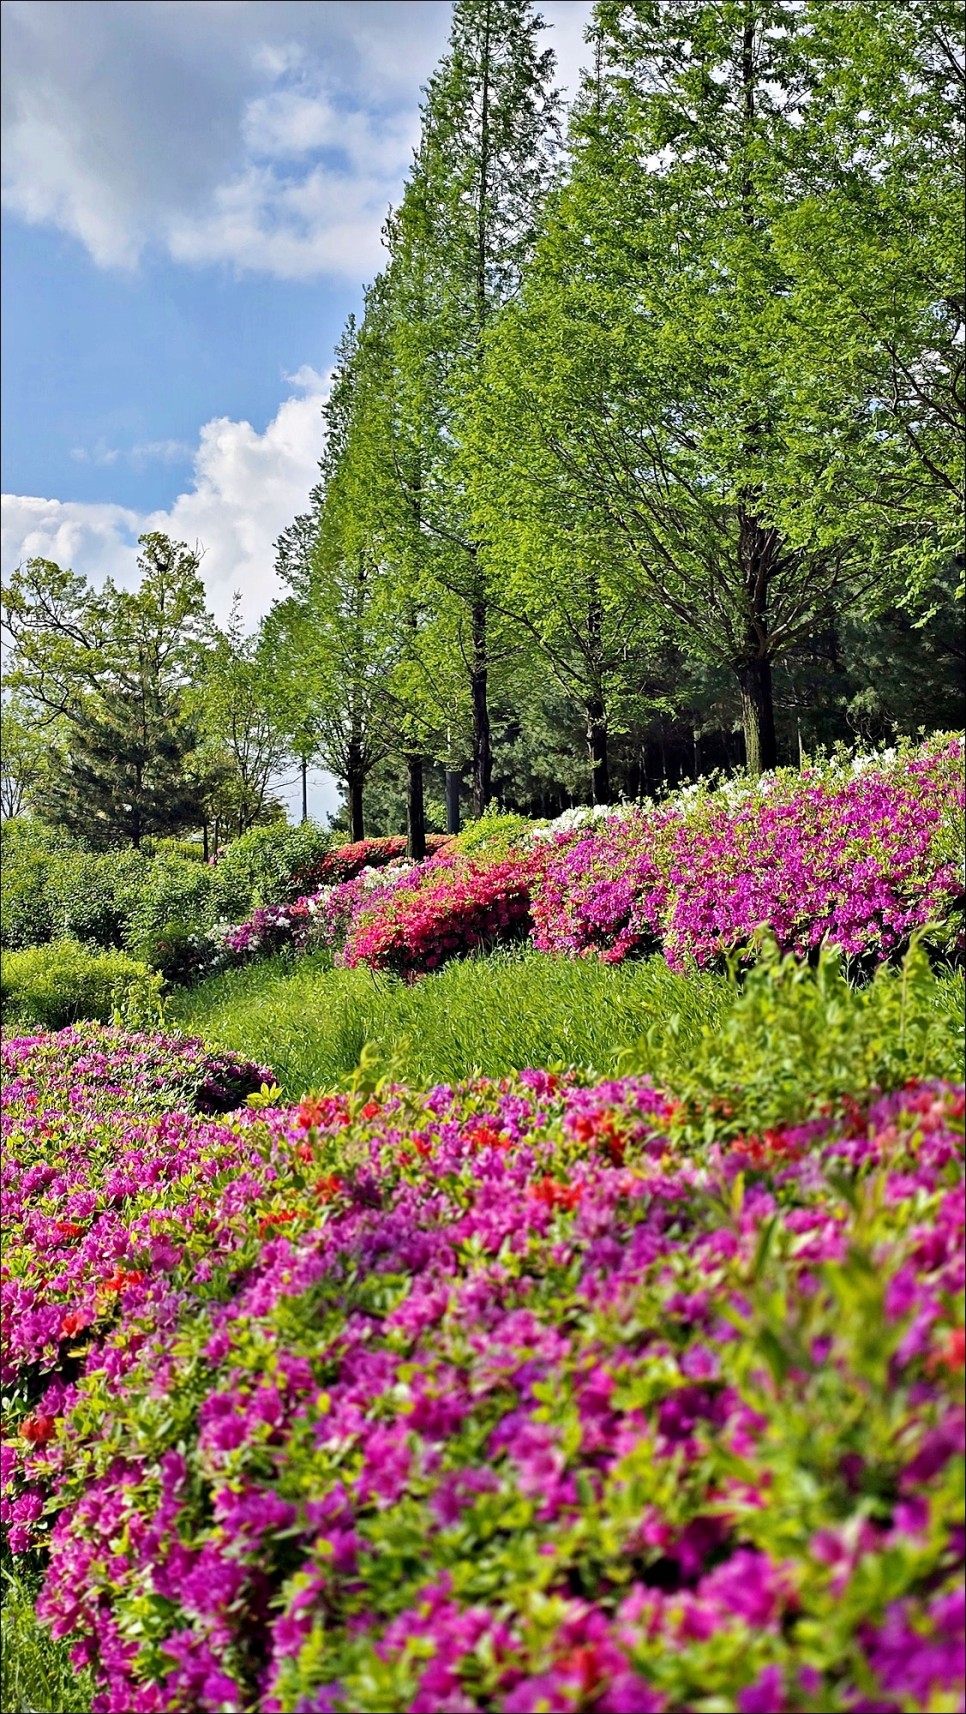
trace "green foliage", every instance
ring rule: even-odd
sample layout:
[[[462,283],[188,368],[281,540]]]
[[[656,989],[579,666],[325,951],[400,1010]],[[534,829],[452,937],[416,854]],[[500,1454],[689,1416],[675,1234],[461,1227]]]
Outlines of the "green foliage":
[[[484,851],[488,859],[496,860],[505,854],[538,823],[518,814],[503,814],[493,811],[468,824],[455,840],[455,848],[467,855],[476,855]]]
[[[122,947],[131,916],[147,886],[154,867],[144,855],[130,847],[115,851],[94,853],[78,851],[51,854],[43,881],[52,916],[55,937],[73,939],[101,948]]]
[[[251,909],[263,904],[287,902],[297,897],[302,889],[300,876],[322,857],[332,844],[331,835],[316,823],[307,822],[294,826],[283,824],[254,827],[232,842],[213,871],[213,897],[216,917],[236,922]]]
[[[681,1095],[685,1112],[698,1110],[724,1134],[812,1119],[845,1100],[865,1098],[870,1090],[892,1091],[913,1078],[938,1077],[956,1081],[962,1074],[963,976],[934,970],[919,940],[913,943],[900,968],[880,964],[871,983],[858,987],[848,982],[840,955],[824,948],[815,967],[779,955],[772,939],[764,939],[758,961],[733,989],[733,1002],[697,1036],[681,1028],[672,1012],[620,1057],[621,1072],[643,1073]]]
[[[203,820],[201,768],[195,766],[198,736],[189,689],[201,674],[211,630],[196,554],[156,531],[140,537],[140,586],[134,591],[119,590],[109,579],[99,591],[49,560],[29,560],[15,570],[2,594],[4,624],[14,644],[9,683],[40,721],[55,722],[57,743],[44,805],[55,821],[102,848],[128,842],[138,845],[143,835],[174,833]]]
[[[44,1714],[50,1710],[60,1714],[87,1714],[94,1694],[94,1681],[86,1669],[78,1670],[69,1659],[69,1642],[52,1639],[49,1630],[38,1624],[33,1607],[39,1580],[23,1569],[23,1564],[4,1555],[0,1570],[3,1581],[2,1613],[0,1617],[2,1672],[2,1706],[13,1714]]]
[[[125,923],[123,941],[127,949],[176,980],[183,958],[185,938],[197,934],[212,922],[214,907],[214,886],[212,869],[181,857],[167,854],[155,857],[148,870]]]
[[[146,965],[121,952],[95,952],[76,941],[61,940],[49,945],[4,952],[0,966],[0,1010],[4,1026],[56,1030],[81,1020],[108,1022],[117,1014],[132,1025],[159,1021],[162,976],[151,972]]]

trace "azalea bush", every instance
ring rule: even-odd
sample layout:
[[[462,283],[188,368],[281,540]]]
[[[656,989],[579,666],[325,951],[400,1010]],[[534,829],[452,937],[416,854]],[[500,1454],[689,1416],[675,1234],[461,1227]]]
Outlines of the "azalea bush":
[[[407,842],[405,836],[398,835],[360,840],[331,849],[314,862],[303,866],[293,872],[293,880],[301,893],[309,893],[352,880],[363,871],[381,868],[406,858]],[[430,834],[426,838],[427,853],[432,856],[450,843],[450,836]]]
[[[789,1123],[772,1104],[763,1127],[746,1104],[740,1128],[636,1075],[597,1084],[540,1071],[415,1093],[359,1073],[352,1089],[276,1109],[269,1091],[226,1121],[143,1107],[138,1039],[126,1088],[121,1037],[109,1079],[97,1056],[34,1040],[6,1048],[3,1511],[10,1549],[44,1568],[39,1614],[98,1680],[95,1710],[424,1710],[782,1710],[956,1710],[963,1699],[963,1089],[929,1077]]]
[[[756,931],[767,926],[782,949],[808,955],[825,940],[869,966],[900,951],[917,928],[936,922],[940,946],[962,950],[962,931],[956,920],[963,901],[963,744],[952,738],[872,759],[731,782],[716,789],[690,788],[661,804],[584,816],[570,813],[487,861],[484,847],[475,859],[445,853],[411,874],[407,892],[392,893],[348,917],[345,961],[419,974],[480,943],[529,935],[538,950],[599,957],[610,963],[660,950],[673,969],[719,965],[732,953],[752,956]]]
[[[543,861],[539,851],[517,851],[489,863],[443,852],[397,886],[361,903],[351,914],[342,960],[347,967],[363,964],[411,978],[436,968],[454,956],[528,938],[532,927],[530,908],[533,883]]]
[[[912,930],[934,920],[945,921],[963,897],[963,744],[955,738],[852,766],[780,772],[751,785],[743,782],[612,819],[585,836],[557,835],[533,902],[536,946],[548,950],[597,953],[608,961],[660,947],[672,968],[710,964],[727,952],[748,947],[761,924],[769,927],[783,949],[806,954],[826,939],[854,957],[885,958],[906,942]]]

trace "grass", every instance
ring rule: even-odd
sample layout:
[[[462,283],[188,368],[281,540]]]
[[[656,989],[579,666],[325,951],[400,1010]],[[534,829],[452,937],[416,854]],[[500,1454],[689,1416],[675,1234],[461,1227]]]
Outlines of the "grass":
[[[308,1088],[335,1087],[352,1075],[366,1044],[376,1044],[395,1078],[421,1086],[463,1078],[474,1071],[497,1077],[523,1067],[573,1065],[607,1075],[615,1071],[621,1052],[640,1037],[674,1019],[678,1040],[683,1048],[731,1002],[730,985],[719,976],[675,976],[659,958],[617,967],[548,956],[527,950],[456,961],[411,986],[361,969],[334,970],[324,955],[272,959],[221,975],[171,997],[167,1010],[169,1022],[214,1044],[233,1048],[271,1067],[286,1096],[297,1100]]]
[[[3,1583],[3,1603],[0,1630],[2,1637],[2,1706],[10,1714],[87,1714],[95,1688],[90,1672],[76,1670],[70,1663],[68,1643],[54,1640],[35,1617],[33,1607],[39,1580],[23,1573],[5,1555],[0,1570]]]

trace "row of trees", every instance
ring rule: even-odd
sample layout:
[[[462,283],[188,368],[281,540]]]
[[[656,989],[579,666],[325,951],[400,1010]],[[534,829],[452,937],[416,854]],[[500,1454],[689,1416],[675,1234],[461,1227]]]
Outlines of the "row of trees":
[[[318,487],[279,545],[278,568],[292,591],[269,619],[279,658],[312,695],[316,738],[327,764],[345,781],[352,832],[363,831],[363,790],[389,752],[405,758],[414,805],[426,760],[453,781],[468,772],[476,814],[494,792],[494,708],[511,747],[514,706],[526,730],[581,724],[593,798],[610,798],[615,753],[645,755],[670,718],[721,759],[727,728],[738,714],[748,768],[774,766],[790,702],[814,718],[844,637],[900,635],[947,603],[957,574],[962,500],[963,354],[960,17],[954,0],[639,0],[595,6],[585,74],[562,148],[550,56],[529,0],[456,0],[449,50],[425,91],[421,140],[401,202],[386,224],[387,263],[339,346]],[[875,684],[851,685],[859,713],[876,703]],[[786,700],[776,722],[776,673]]]
[[[38,721],[52,742],[43,788],[47,813],[89,834],[129,838],[218,820],[240,829],[268,809],[271,777],[286,760],[320,763],[344,782],[350,834],[395,829],[404,813],[418,853],[427,810],[454,828],[466,785],[476,815],[491,802],[544,814],[591,795],[598,803],[715,765],[766,768],[816,742],[959,719],[963,657],[956,604],[963,491],[962,62],[959,0],[599,0],[587,37],[587,66],[564,136],[551,56],[531,0],[455,0],[449,48],[425,90],[420,141],[400,204],[385,223],[386,263],[338,345],[317,487],[276,548],[286,592],[253,638],[215,631],[205,611],[196,555],[160,536],[144,538],[139,591],[93,590],[47,561],[22,567],[3,598],[22,713],[10,753],[35,766]]]

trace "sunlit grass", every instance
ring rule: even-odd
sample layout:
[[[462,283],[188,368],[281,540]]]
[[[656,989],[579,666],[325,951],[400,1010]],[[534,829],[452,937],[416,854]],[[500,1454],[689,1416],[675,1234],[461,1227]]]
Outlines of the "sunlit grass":
[[[352,1074],[365,1043],[377,1043],[397,1079],[421,1086],[465,1077],[474,1071],[498,1077],[525,1066],[573,1065],[607,1075],[615,1070],[622,1049],[674,1016],[682,1045],[716,1017],[732,996],[728,984],[718,976],[675,976],[660,959],[614,967],[525,951],[457,961],[412,985],[361,969],[334,970],[323,956],[273,959],[222,975],[172,997],[168,1009],[169,1021],[218,1045],[232,1047],[271,1066],[287,1097],[298,1098],[307,1088],[335,1086]]]

